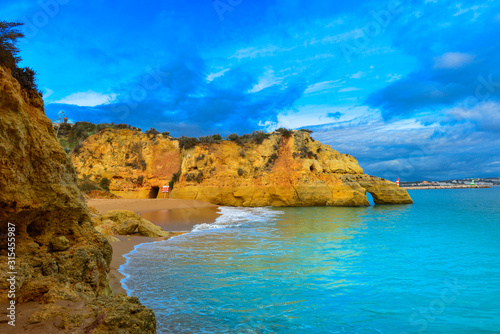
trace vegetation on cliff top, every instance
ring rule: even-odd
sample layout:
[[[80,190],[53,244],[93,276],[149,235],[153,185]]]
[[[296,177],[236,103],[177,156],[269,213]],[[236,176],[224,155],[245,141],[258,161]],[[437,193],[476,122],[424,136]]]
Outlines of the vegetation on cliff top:
[[[1,65],[11,70],[12,76],[20,83],[23,88],[41,95],[43,94],[37,89],[36,80],[36,72],[32,69],[28,67],[21,68],[17,66],[21,59],[18,55],[20,50],[18,48],[16,44],[18,39],[24,37],[24,34],[17,29],[24,23],[15,22],[0,21],[0,65]]]
[[[95,124],[88,122],[82,122],[70,123],[64,120],[64,113],[60,113],[59,121],[53,124],[58,138],[65,151],[68,153],[72,150],[76,153],[78,153],[83,141],[89,137],[105,129],[127,129],[141,131],[141,129],[125,124],[103,123]]]
[[[139,128],[125,124],[103,123],[95,124],[93,123],[80,121],[75,123],[69,123],[63,111],[61,111],[58,118],[54,123],[54,127],[58,138],[61,144],[67,153],[73,150],[76,153],[78,153],[82,143],[86,139],[90,136],[100,132],[105,129],[127,129],[137,131],[143,131]],[[176,138],[172,138],[169,132],[160,132],[152,127],[144,133],[151,138],[156,138],[160,133],[163,137],[174,139],[179,142],[179,148],[187,150],[194,147],[199,144],[218,144],[225,140],[232,141],[242,146],[248,143],[254,143],[260,145],[264,140],[269,138],[272,135],[263,131],[255,131],[249,134],[239,135],[235,133],[231,134],[224,138],[219,134],[197,137],[189,137],[183,136]],[[286,138],[293,136],[293,129],[280,128],[275,131]],[[313,133],[310,130],[302,129],[298,131]]]

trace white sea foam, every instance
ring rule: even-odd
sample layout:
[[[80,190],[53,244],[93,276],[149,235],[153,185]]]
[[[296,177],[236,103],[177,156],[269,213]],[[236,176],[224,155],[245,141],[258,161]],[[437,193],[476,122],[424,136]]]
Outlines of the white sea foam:
[[[218,212],[222,215],[216,219],[214,223],[207,223],[199,224],[194,226],[192,232],[198,232],[203,231],[238,227],[250,223],[263,222],[271,220],[284,213],[284,212],[267,207],[250,208],[232,207],[220,207]]]

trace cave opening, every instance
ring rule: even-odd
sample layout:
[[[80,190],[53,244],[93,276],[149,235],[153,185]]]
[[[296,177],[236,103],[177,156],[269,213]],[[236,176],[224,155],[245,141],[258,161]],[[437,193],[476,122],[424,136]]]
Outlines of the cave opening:
[[[152,186],[148,195],[148,198],[157,198],[159,191],[159,186]]]

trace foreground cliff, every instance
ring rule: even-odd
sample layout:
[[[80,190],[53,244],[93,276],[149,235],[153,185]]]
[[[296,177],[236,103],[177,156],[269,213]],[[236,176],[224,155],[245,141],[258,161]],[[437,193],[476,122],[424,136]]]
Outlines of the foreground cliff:
[[[131,130],[104,130],[86,140],[78,151],[72,153],[72,160],[80,177],[87,177],[96,182],[105,177],[111,180],[110,191],[123,197],[154,198],[164,196],[158,190],[173,178],[175,183],[171,198],[201,200],[220,205],[243,206],[368,206],[367,192],[371,194],[376,204],[402,204],[413,203],[407,191],[386,180],[364,174],[356,159],[346,154],[341,154],[330,147],[314,140],[307,131],[287,131],[244,138],[232,137],[233,140],[207,140],[196,145],[180,145],[178,141],[158,135],[154,136]]]
[[[76,185],[76,175],[67,155],[57,141],[51,122],[45,115],[42,98],[36,93],[22,88],[7,69],[0,66],[0,233],[0,302],[16,306],[18,319],[24,303],[32,301],[46,304],[33,310],[25,327],[11,327],[5,332],[66,332],[73,328],[82,328],[81,332],[104,333],[110,332],[131,333],[155,333],[154,313],[141,305],[137,299],[123,296],[113,297],[108,278],[112,250],[107,240],[95,230],[91,222],[88,210]],[[78,311],[69,306],[78,303]],[[67,304],[61,305],[63,299]]]

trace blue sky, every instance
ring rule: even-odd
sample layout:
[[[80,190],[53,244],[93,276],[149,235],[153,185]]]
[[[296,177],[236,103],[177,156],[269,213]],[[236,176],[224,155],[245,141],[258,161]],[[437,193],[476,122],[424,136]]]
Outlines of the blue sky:
[[[2,20],[24,22],[25,39],[19,43],[24,66],[30,66],[38,72],[38,84],[44,95],[47,116],[54,120],[61,109],[74,121],[127,123],[146,130],[153,126],[160,131],[169,131],[173,136],[244,133],[260,130],[270,131],[280,127],[312,129],[314,138],[342,152],[354,155],[367,173],[391,179],[413,180],[500,176],[500,3],[492,1],[364,1],[238,0],[152,1],[2,0],[0,10]]]

